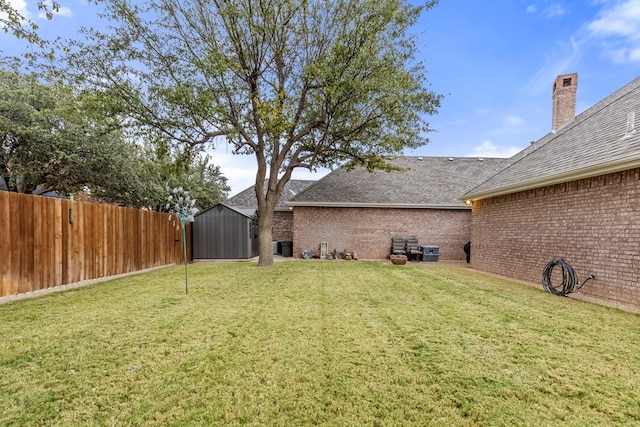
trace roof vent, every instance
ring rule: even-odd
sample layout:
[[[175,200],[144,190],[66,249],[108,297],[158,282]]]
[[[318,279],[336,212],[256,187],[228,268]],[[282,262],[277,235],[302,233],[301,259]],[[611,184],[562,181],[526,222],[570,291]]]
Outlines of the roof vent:
[[[625,137],[631,136],[635,131],[635,112],[629,112],[627,116],[627,121]]]

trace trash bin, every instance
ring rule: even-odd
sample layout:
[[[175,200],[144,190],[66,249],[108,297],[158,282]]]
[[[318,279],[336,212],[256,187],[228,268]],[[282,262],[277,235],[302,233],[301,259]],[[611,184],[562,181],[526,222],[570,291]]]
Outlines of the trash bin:
[[[292,257],[293,255],[293,248],[292,241],[282,241],[282,256],[285,257]]]
[[[427,245],[423,245],[422,247],[421,245],[422,253],[422,261],[436,262],[438,261],[439,253],[439,246]]]

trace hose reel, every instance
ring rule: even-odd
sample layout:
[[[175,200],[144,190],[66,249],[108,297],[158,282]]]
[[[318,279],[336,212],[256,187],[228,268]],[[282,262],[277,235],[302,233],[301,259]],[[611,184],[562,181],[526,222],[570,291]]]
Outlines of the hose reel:
[[[561,258],[553,258],[552,261],[547,264],[542,273],[542,283],[545,290],[553,294],[561,296],[565,296],[571,293],[579,291],[585,283],[589,280],[595,279],[595,275],[591,274],[580,284],[578,284],[578,278],[576,272],[568,262]],[[562,283],[558,285],[554,285],[552,282],[552,273],[555,266],[559,266],[562,270]]]

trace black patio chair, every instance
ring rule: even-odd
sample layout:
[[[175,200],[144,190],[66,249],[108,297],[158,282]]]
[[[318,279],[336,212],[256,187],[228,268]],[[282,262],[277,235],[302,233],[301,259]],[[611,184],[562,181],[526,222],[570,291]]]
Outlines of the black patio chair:
[[[422,251],[419,245],[418,238],[415,236],[408,236],[406,242],[406,253],[408,260],[417,259],[415,260],[420,260],[421,254],[422,256]]]
[[[406,255],[405,244],[405,238],[402,236],[396,235],[392,237],[391,255]]]

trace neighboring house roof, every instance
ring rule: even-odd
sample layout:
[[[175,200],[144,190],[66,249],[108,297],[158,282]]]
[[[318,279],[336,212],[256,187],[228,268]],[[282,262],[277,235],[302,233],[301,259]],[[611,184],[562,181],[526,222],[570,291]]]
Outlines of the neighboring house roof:
[[[554,132],[548,134],[513,157],[510,166],[466,193],[461,199],[481,199],[604,174],[640,167],[640,132],[637,128],[636,124],[640,118],[640,77],[577,116]]]
[[[464,193],[503,169],[508,163],[510,159],[489,158],[417,157],[401,156],[393,159],[392,163],[407,170],[390,172],[378,171],[370,173],[363,168],[356,168],[350,172],[344,166],[330,173],[286,203],[290,206],[354,207],[423,208],[470,209],[458,198]]]
[[[32,192],[32,194],[37,195],[35,194],[47,197],[66,199],[69,199],[69,197],[65,195],[63,195],[55,191],[47,191],[43,193],[39,193],[44,189],[41,185],[37,185],[35,189]],[[0,185],[0,189],[2,189],[1,186],[1,182]]]
[[[308,187],[316,182],[312,180],[291,180],[285,184],[283,193],[279,201],[276,206],[276,211],[288,210],[286,202]],[[240,208],[249,208],[256,209],[258,208],[257,201],[254,190],[255,186],[251,186],[234,196],[226,200],[224,204],[228,206],[232,206]],[[268,179],[265,183],[265,191],[268,184]]]

